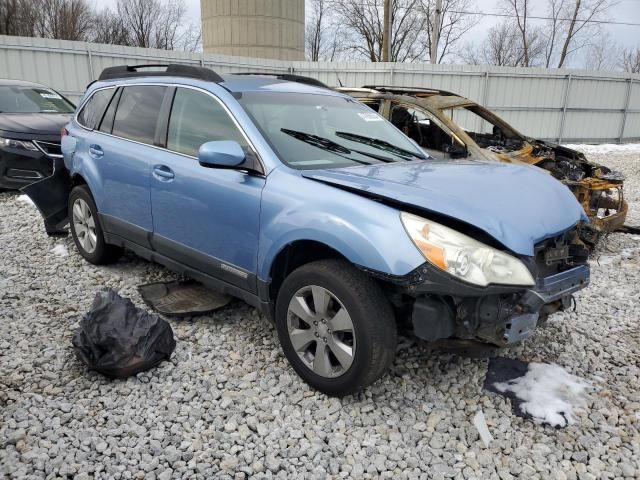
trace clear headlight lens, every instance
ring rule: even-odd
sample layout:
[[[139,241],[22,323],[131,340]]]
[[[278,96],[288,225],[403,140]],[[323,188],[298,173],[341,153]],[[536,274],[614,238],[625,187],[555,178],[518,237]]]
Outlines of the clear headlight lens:
[[[530,286],[535,284],[533,277],[525,265],[519,259],[484,244],[454,230],[439,224],[412,214],[401,212],[401,219],[405,229],[416,246],[430,263],[442,270],[462,280],[476,285],[483,286],[490,284],[500,284]]]
[[[22,149],[32,151],[38,151],[37,147],[30,141],[17,140],[0,137],[0,148],[7,148]]]

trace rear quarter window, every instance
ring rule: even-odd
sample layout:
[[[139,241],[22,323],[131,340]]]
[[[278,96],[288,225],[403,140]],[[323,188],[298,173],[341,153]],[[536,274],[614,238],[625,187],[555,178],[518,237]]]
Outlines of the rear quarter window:
[[[89,99],[84,105],[78,114],[77,119],[78,123],[83,126],[90,129],[94,129],[99,122],[109,102],[115,91],[115,88],[100,89],[93,93]]]
[[[112,133],[117,136],[153,145],[160,111],[167,86],[128,86],[123,89],[115,115]]]

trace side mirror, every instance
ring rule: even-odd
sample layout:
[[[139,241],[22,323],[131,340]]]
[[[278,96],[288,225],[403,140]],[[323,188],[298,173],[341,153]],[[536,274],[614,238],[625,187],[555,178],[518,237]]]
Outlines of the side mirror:
[[[201,165],[207,167],[237,167],[245,161],[245,154],[238,142],[234,141],[209,141],[200,146],[198,154],[198,160]]]
[[[465,158],[469,155],[466,147],[458,144],[457,142],[453,144],[447,144],[443,145],[442,151],[448,154],[449,158],[454,159],[461,158]]]

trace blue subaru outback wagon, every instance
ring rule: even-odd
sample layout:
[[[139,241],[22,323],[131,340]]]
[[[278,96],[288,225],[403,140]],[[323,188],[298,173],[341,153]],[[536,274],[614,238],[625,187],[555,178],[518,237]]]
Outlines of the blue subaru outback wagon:
[[[249,302],[275,321],[283,349],[294,370],[313,387],[332,395],[351,394],[380,378],[394,358],[398,328],[409,328],[422,340],[457,346],[483,345],[504,346],[526,339],[547,316],[570,305],[573,293],[589,284],[587,253],[576,232],[586,215],[568,188],[538,168],[469,160],[439,161],[428,157],[418,146],[370,108],[311,79],[289,75],[219,75],[209,69],[171,65],[160,71],[128,66],[107,68],[89,88],[62,137],[63,160],[59,160],[53,176],[24,189],[40,208],[50,232],[69,223],[78,252],[90,263],[102,264],[115,260],[124,248]]]

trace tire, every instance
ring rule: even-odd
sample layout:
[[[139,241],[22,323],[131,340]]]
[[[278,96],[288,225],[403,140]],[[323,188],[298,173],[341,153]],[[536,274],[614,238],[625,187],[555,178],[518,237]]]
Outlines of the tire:
[[[331,396],[342,396],[358,392],[378,379],[386,370],[395,356],[397,340],[396,324],[392,309],[378,284],[365,274],[346,261],[338,260],[323,260],[310,263],[298,268],[286,277],[278,293],[276,304],[276,326],[281,344],[288,361],[299,376],[312,387]],[[315,305],[314,298],[318,298],[319,310]],[[349,320],[352,328],[349,332]]]
[[[73,188],[69,196],[68,212],[72,236],[77,249],[82,256],[90,263],[97,265],[112,263],[122,255],[122,248],[106,243],[95,203],[87,186],[81,185]]]

